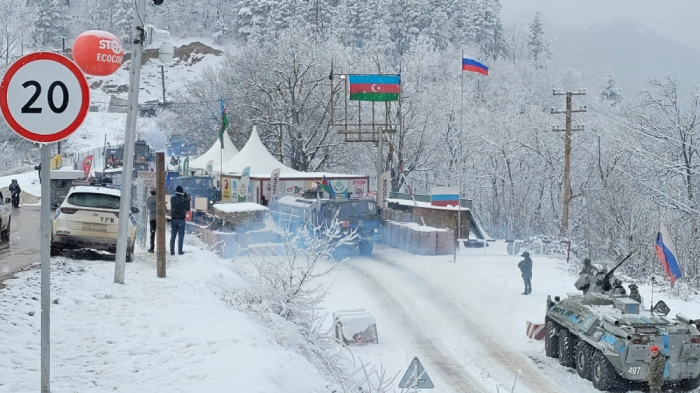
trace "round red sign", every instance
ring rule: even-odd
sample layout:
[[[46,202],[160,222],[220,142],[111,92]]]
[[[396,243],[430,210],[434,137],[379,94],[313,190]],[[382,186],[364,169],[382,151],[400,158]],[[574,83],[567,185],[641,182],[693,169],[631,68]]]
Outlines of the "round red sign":
[[[56,142],[66,138],[76,130],[86,117],[89,107],[89,89],[83,73],[70,59],[52,52],[38,52],[24,56],[11,65],[0,82],[0,111],[8,124],[18,135],[33,142],[44,143]]]

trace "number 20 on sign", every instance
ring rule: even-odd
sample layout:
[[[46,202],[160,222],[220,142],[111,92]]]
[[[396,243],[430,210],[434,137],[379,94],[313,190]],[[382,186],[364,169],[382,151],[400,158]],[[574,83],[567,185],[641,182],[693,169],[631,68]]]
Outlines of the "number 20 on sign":
[[[86,116],[89,106],[89,89],[82,71],[69,58],[50,52],[38,52],[24,56],[11,65],[5,74],[0,85],[0,109],[9,126],[19,135],[33,142],[44,143],[56,142],[66,138],[78,128]]]

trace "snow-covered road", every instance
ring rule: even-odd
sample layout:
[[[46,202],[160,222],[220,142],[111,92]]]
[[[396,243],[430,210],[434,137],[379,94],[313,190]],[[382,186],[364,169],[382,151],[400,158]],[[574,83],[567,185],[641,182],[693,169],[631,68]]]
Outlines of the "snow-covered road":
[[[565,262],[552,258],[534,256],[533,293],[528,296],[521,295],[523,286],[517,264],[521,257],[507,255],[506,251],[492,250],[485,256],[482,250],[466,250],[458,256],[456,265],[450,256],[420,257],[389,248],[378,247],[371,259],[353,255],[332,277],[333,285],[326,305],[330,312],[345,308],[364,307],[372,311],[377,320],[380,346],[353,347],[358,356],[384,363],[390,373],[402,375],[412,356],[419,356],[436,386],[435,392],[496,392],[496,384],[510,387],[518,370],[522,370],[516,391],[520,393],[597,392],[589,381],[580,379],[574,370],[561,367],[557,360],[545,357],[543,342],[529,339],[525,333],[526,322],[543,323],[547,294],[560,295],[575,291],[572,277],[564,269]]]

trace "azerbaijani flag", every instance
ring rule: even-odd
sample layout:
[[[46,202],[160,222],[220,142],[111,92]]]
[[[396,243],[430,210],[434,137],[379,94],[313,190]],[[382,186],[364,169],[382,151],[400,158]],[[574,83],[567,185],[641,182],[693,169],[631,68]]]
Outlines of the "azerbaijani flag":
[[[227,116],[224,105],[223,99],[220,99],[220,111],[222,118],[222,125],[219,132],[219,138],[220,144],[222,149],[224,149],[224,145],[223,136],[227,127],[228,127],[228,121]]]
[[[488,77],[489,67],[473,59],[463,58],[462,61],[462,71],[474,72],[482,74]]]
[[[655,249],[657,257],[661,263],[666,274],[670,279],[672,287],[675,284],[675,280],[682,277],[681,269],[680,268],[675,247],[668,231],[663,222],[661,222],[659,231],[656,238]]]
[[[398,101],[400,88],[400,75],[349,75],[350,89],[350,100],[367,101]]]
[[[323,176],[321,186],[321,188],[329,194],[332,199],[336,198],[335,197],[335,191],[334,191],[332,186],[324,175]]]

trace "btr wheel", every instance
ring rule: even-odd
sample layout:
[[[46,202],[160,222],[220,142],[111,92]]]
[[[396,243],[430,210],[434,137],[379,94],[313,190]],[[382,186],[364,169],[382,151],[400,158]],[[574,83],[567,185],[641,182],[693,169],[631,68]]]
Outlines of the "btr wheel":
[[[698,378],[687,379],[680,381],[678,385],[680,389],[686,391],[690,391],[696,389],[700,386],[700,376],[696,377]]]
[[[569,367],[574,367],[576,362],[575,336],[570,332],[566,329],[562,328],[559,333],[558,348],[559,361],[562,366]]]
[[[553,358],[557,358],[559,353],[558,335],[559,331],[559,325],[551,319],[546,318],[545,327],[546,332],[545,339],[545,351],[547,356]]]
[[[590,380],[591,379],[592,357],[594,349],[590,345],[584,341],[579,341],[576,346],[576,367],[578,375],[582,378]]]
[[[613,366],[603,354],[603,353],[596,350],[592,358],[591,380],[595,388],[602,391],[614,391],[621,388],[622,382],[620,377]]]

